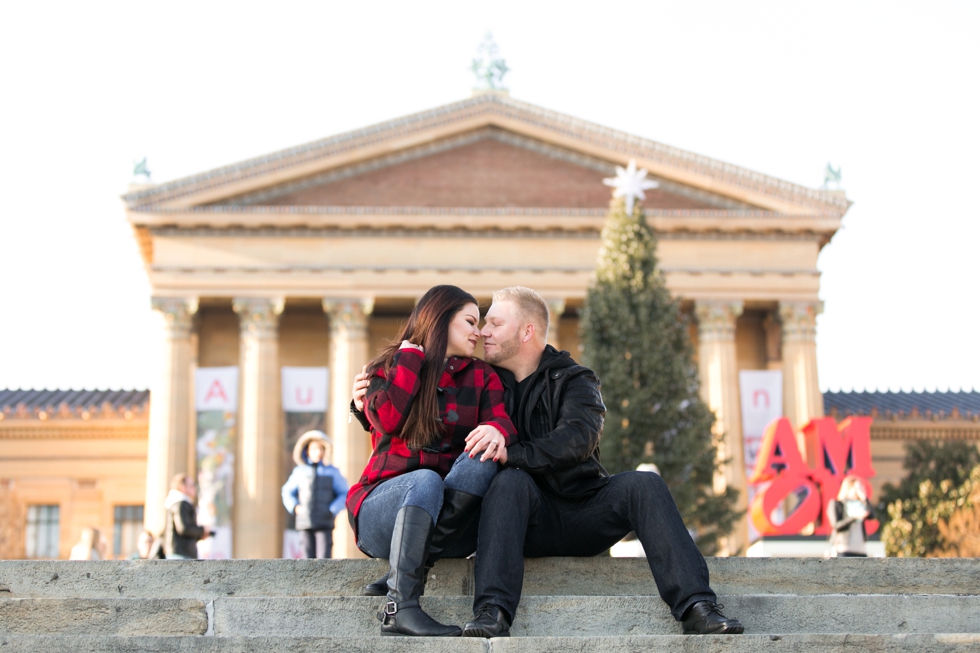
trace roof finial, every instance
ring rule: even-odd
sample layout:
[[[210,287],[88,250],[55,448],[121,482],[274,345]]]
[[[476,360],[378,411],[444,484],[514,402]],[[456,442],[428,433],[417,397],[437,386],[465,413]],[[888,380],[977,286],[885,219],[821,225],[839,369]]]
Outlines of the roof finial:
[[[475,93],[500,91],[507,92],[502,85],[502,79],[509,70],[503,58],[498,57],[499,49],[494,40],[491,32],[487,32],[483,41],[477,49],[477,57],[472,60],[471,69],[476,78],[476,85],[473,89]]]

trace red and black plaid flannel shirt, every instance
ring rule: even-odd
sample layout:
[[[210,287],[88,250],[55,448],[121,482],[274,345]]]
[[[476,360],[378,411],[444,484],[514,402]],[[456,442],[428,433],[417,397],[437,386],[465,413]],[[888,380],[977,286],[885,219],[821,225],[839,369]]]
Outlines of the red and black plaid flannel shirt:
[[[478,359],[449,357],[438,385],[440,412],[443,436],[441,441],[418,451],[410,450],[401,435],[412,401],[419,388],[419,374],[425,355],[417,349],[406,348],[396,352],[388,379],[382,369],[376,370],[374,380],[365,399],[365,414],[371,425],[373,453],[358,483],[352,486],[348,494],[346,505],[356,531],[356,517],[362,503],[371,491],[384,481],[418,469],[432,469],[444,478],[465,446],[465,437],[478,425],[491,424],[504,435],[508,446],[516,438],[516,429],[505,410],[503,385],[491,366]]]

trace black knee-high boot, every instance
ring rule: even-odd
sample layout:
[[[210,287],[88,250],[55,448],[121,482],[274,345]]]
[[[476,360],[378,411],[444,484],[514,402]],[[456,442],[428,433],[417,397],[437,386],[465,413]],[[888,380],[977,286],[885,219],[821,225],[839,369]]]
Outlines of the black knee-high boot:
[[[387,584],[387,600],[378,616],[382,623],[381,635],[442,636],[458,636],[462,633],[460,627],[444,625],[434,620],[422,610],[418,600],[423,586],[426,558],[434,529],[431,517],[424,509],[414,506],[405,506],[399,510],[395,520],[390,556],[390,569]]]
[[[444,552],[454,544],[477,517],[479,508],[482,502],[482,497],[453,489],[448,488],[444,490],[444,500],[431,542],[427,559],[422,594],[429,571],[442,556]],[[372,596],[384,596],[387,592],[387,575],[365,586],[363,595]]]

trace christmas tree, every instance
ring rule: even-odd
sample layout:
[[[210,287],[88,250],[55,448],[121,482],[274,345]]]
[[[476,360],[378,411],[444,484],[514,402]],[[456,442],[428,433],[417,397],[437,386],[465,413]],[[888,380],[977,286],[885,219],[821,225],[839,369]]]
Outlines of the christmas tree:
[[[644,199],[643,189],[651,186],[632,162],[610,185],[618,186],[605,227],[594,280],[589,289],[582,318],[586,360],[600,378],[607,411],[600,452],[604,466],[612,473],[635,469],[639,463],[656,463],[688,527],[696,530],[698,546],[707,556],[716,552],[719,538],[728,534],[739,514],[733,509],[738,494],[732,487],[717,496],[712,489],[717,462],[712,430],[714,416],[699,396],[699,383],[687,322],[678,302],[672,298],[657,267],[656,238],[634,198]]]

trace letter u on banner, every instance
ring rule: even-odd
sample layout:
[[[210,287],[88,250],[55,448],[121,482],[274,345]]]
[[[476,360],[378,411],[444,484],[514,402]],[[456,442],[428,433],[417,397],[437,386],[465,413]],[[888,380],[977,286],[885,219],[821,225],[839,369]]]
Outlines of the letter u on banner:
[[[304,432],[315,429],[325,430],[325,415],[328,404],[328,387],[329,373],[327,367],[281,367],[282,404],[285,421],[285,426],[283,439],[285,450],[282,483],[288,477],[293,465],[293,448],[298,439]],[[289,558],[304,557],[301,535],[294,528],[294,515],[287,515],[286,526],[283,536],[283,557]]]
[[[228,559],[232,557],[232,513],[234,486],[235,436],[239,379],[238,367],[197,368],[195,378],[195,393],[197,420],[196,455],[199,487],[198,504],[198,522],[216,533],[215,537],[200,541],[198,547],[199,557],[207,559]]]

